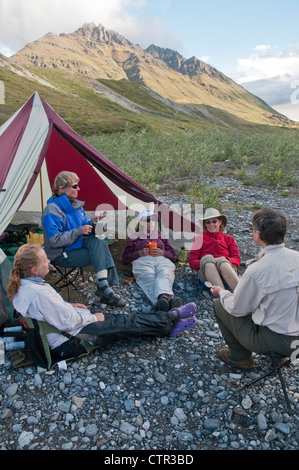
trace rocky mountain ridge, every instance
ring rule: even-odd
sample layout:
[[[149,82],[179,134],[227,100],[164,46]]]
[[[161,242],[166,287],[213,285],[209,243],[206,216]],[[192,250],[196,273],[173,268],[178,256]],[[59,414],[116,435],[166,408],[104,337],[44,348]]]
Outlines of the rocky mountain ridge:
[[[60,71],[76,80],[78,76],[83,77],[92,88],[91,81],[101,79],[119,80],[123,79],[141,83],[162,97],[186,107],[209,106],[229,113],[251,123],[268,124],[280,126],[291,126],[292,122],[272,109],[261,100],[250,93],[222,73],[194,57],[186,59],[177,52],[152,45],[145,49],[132,43],[116,32],[107,29],[103,26],[90,23],[83,26],[73,33],[56,35],[52,33],[48,33],[40,39],[26,46],[9,60],[32,71],[37,68]]]

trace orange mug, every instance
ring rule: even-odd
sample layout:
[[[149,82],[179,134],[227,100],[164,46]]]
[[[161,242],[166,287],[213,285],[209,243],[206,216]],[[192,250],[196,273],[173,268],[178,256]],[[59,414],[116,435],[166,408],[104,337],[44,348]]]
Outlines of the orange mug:
[[[157,242],[150,242],[148,245],[149,249],[149,253],[151,256],[151,249],[153,248],[157,248]]]

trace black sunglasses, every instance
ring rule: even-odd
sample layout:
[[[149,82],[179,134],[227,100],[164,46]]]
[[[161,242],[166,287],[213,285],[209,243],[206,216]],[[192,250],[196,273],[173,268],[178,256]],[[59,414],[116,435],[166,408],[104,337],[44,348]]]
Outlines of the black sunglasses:
[[[73,189],[77,189],[78,188],[78,184],[73,184],[75,185],[67,186],[68,187],[72,187]]]
[[[217,220],[208,220],[204,223],[208,224],[212,224],[211,223],[215,224],[219,221]]]

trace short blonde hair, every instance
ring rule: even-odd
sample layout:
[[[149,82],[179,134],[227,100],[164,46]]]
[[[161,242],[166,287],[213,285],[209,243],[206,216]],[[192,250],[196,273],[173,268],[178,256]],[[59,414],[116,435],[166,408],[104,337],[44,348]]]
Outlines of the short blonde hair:
[[[61,171],[55,178],[53,186],[53,191],[56,196],[60,196],[62,194],[60,190],[58,189],[61,187],[66,187],[79,182],[79,178],[77,174],[73,172],[65,171]]]

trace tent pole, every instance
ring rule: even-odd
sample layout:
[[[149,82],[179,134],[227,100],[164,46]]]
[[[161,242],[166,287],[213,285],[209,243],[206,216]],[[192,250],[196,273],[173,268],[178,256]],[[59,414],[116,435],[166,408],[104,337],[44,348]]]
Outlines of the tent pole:
[[[42,212],[44,211],[43,198],[43,192],[42,177],[42,172],[40,169],[40,183],[41,199],[41,204]]]

